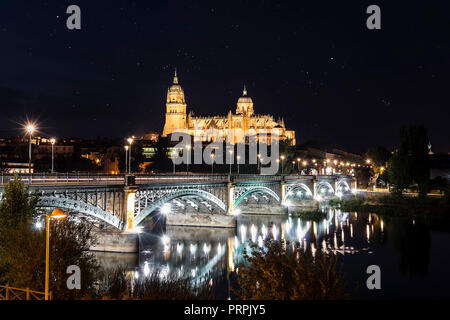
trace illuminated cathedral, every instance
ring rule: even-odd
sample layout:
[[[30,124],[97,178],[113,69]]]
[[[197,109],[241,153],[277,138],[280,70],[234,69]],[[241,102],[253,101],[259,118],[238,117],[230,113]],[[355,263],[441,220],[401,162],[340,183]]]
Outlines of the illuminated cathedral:
[[[291,145],[295,145],[295,131],[286,129],[283,118],[276,121],[272,115],[260,115],[254,113],[253,101],[247,94],[245,86],[242,95],[237,102],[236,112],[234,115],[230,110],[226,116],[212,116],[200,117],[194,116],[192,112],[186,113],[186,104],[184,92],[179,83],[176,71],[175,72],[173,83],[169,88],[167,94],[165,126],[164,124],[163,136],[178,132],[186,133],[192,136],[199,137],[203,141],[209,141],[207,129],[215,129],[222,136],[224,141],[228,132],[232,129],[242,129],[232,131],[241,133],[241,135],[233,133],[233,141],[230,143],[246,143],[248,138],[248,133],[252,132],[260,142],[271,144],[272,133],[276,131],[278,139],[286,141]]]

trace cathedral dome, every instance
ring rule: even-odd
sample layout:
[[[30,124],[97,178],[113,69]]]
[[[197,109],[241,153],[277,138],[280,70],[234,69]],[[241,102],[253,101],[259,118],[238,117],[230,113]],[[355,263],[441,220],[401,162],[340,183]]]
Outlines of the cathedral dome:
[[[244,86],[243,95],[238,99],[238,103],[253,103],[253,101],[252,101],[251,97],[247,96],[247,91]]]
[[[169,87],[167,95],[167,103],[180,103],[184,104],[185,102],[184,92],[178,82],[178,79],[177,74],[175,69],[174,79],[173,80],[173,84]]]
[[[248,116],[250,116],[254,113],[253,108],[253,103],[252,99],[248,96],[247,95],[247,91],[244,85],[243,95],[238,99],[237,105],[236,114],[244,114]]]

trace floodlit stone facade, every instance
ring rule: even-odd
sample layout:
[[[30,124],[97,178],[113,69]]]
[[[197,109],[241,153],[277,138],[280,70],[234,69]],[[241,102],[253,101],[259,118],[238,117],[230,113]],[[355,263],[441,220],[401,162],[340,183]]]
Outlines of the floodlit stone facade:
[[[178,132],[186,133],[192,136],[199,137],[203,141],[210,141],[211,139],[206,131],[209,129],[217,130],[218,134],[225,141],[230,132],[233,132],[232,137],[228,137],[231,144],[240,143],[248,143],[248,135],[255,135],[259,142],[271,144],[271,134],[275,131],[280,140],[288,141],[290,145],[295,145],[295,131],[286,129],[283,118],[276,121],[272,115],[260,115],[254,113],[253,102],[251,98],[247,95],[247,91],[244,86],[243,94],[238,100],[235,115],[230,110],[226,116],[215,116],[199,117],[193,116],[192,112],[186,113],[186,104],[184,92],[179,83],[176,71],[175,72],[173,83],[167,91],[166,114],[163,136]]]

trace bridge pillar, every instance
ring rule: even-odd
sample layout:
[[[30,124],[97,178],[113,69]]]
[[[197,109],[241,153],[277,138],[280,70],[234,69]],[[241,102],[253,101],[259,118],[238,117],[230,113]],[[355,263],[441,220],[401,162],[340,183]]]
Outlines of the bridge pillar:
[[[281,182],[281,205],[283,206],[285,205],[286,195],[286,183],[283,178]]]
[[[317,180],[315,179],[313,179],[313,187],[312,189],[314,190],[312,190],[313,196],[314,201],[316,198],[317,192],[316,188],[317,184]]]
[[[123,230],[126,231],[130,230],[134,228],[135,204],[135,195],[139,188],[135,184],[134,176],[130,176],[126,175],[126,184],[124,188],[124,204],[123,209],[124,211],[122,215],[123,223]]]
[[[232,182],[228,182],[227,189],[228,194],[227,195],[227,201],[228,209],[227,213],[230,214],[234,213],[233,212],[233,205],[235,200],[234,197],[234,192],[235,184]]]

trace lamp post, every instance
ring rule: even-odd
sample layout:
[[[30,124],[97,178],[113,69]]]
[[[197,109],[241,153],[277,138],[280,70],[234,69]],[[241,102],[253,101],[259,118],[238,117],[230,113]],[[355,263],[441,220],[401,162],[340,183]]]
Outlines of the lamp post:
[[[295,159],[297,160],[297,165],[299,175],[300,173],[300,164],[301,158],[300,158]]]
[[[187,173],[189,173],[189,169],[190,157],[191,159],[190,155],[190,151],[191,145],[186,145],[187,155]]]
[[[239,163],[240,157],[238,154],[237,159],[237,173],[239,176]]]
[[[46,260],[45,281],[45,300],[49,300],[49,249],[50,243],[49,245],[50,229],[50,220],[53,219],[62,219],[66,218],[66,216],[64,212],[60,209],[54,209],[51,214],[47,214],[46,217]]]
[[[257,168],[259,172],[260,170],[260,162],[261,154],[258,154],[257,157],[257,161],[258,167]]]
[[[215,155],[213,154],[210,155],[211,159],[211,167],[212,165],[211,170],[212,175],[213,173],[213,169],[214,159]]]
[[[172,154],[173,170],[173,174],[177,173],[176,172],[175,163],[174,159],[175,160],[176,153],[175,149],[173,149]]]
[[[284,155],[280,155],[282,156],[280,157],[282,161],[282,176],[284,173],[284,162],[285,156]]]
[[[232,158],[233,150],[229,150],[230,157],[229,162],[230,160],[230,166],[229,173],[231,176],[232,168],[232,160],[231,162]]]
[[[129,146],[127,145],[125,145],[126,156],[125,159],[125,172],[129,171],[128,170],[128,152]]]
[[[278,165],[279,166],[279,162],[281,161],[279,159],[276,159],[276,162]],[[278,173],[278,169],[277,169],[277,173]],[[278,167],[279,168],[279,167]]]
[[[51,173],[54,173],[54,147],[56,140],[53,138],[51,139],[50,140],[52,148],[52,158],[51,169]]]
[[[26,130],[29,135],[29,174],[31,174],[31,162],[32,154],[31,143],[32,135],[34,132],[36,128],[35,127],[33,124],[29,124],[26,126]]]
[[[128,138],[127,140],[129,144],[129,161],[128,165],[129,167],[128,172],[130,175],[131,171],[131,158],[132,160],[131,153],[131,147],[133,142],[133,138]]]

